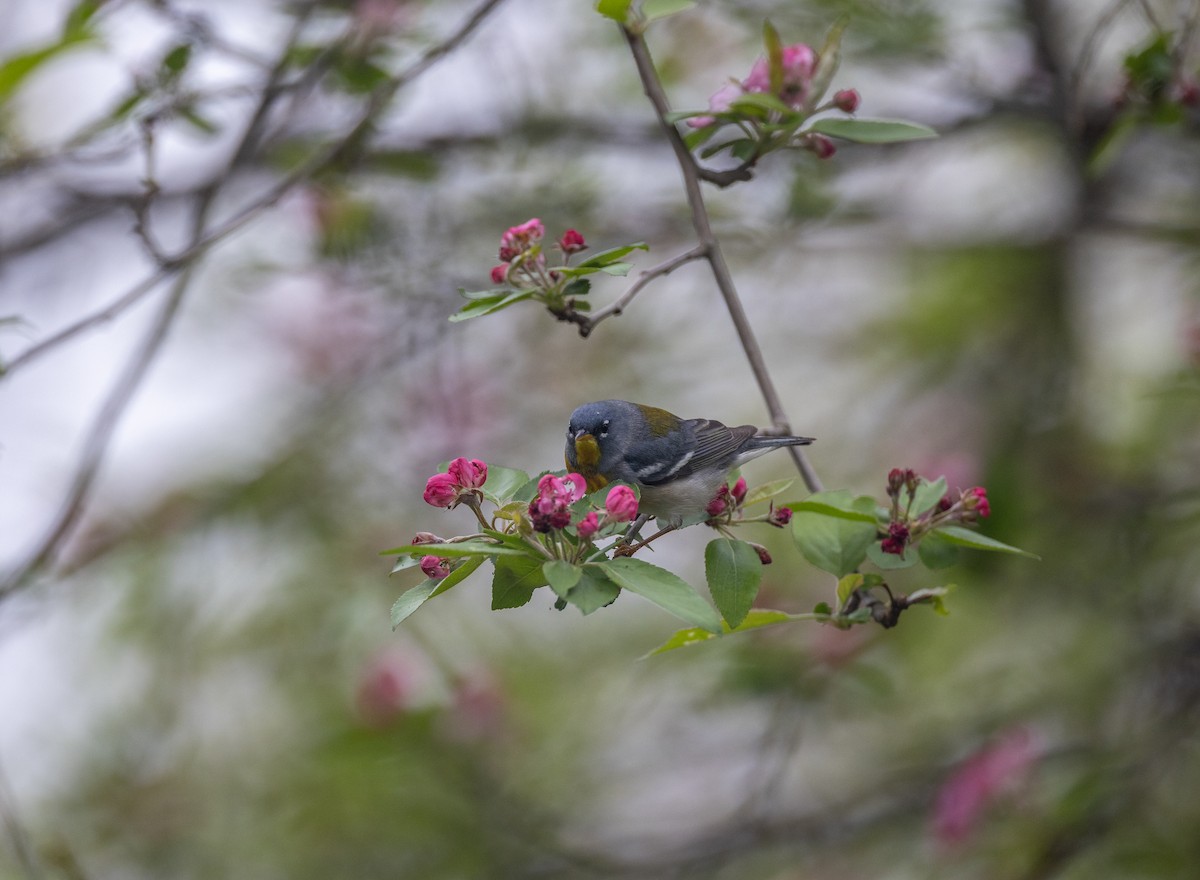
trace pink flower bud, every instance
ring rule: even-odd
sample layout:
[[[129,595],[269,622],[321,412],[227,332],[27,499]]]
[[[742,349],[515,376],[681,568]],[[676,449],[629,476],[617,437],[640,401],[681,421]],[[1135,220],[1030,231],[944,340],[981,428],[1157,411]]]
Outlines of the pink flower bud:
[[[746,497],[748,486],[744,477],[740,477],[730,491],[732,497],[736,504],[740,506]]]
[[[569,254],[576,253],[583,250],[587,247],[585,240],[581,233],[574,229],[568,229],[559,240],[558,245],[563,252]]]
[[[802,44],[794,44],[782,48],[782,82],[777,96],[785,103],[794,108],[800,108],[808,96],[817,61],[817,55],[809,46]],[[761,56],[755,63],[742,86],[748,92],[766,93],[770,91],[770,66],[767,58]]]
[[[485,462],[478,460],[469,460],[463,457],[453,459],[448,468],[448,473],[462,489],[473,489],[482,487],[487,480],[487,466]]]
[[[449,575],[451,571],[449,564],[450,561],[434,555],[428,555],[423,557],[420,563],[420,568],[426,576],[432,579],[440,579]]]
[[[544,238],[544,226],[539,218],[532,218],[524,223],[510,228],[503,234],[501,244],[500,257],[503,262],[511,262],[515,257],[528,250]]]
[[[449,508],[457,501],[459,494],[458,486],[454,478],[449,473],[438,473],[428,479],[423,497],[428,504],[436,507]]]
[[[906,524],[899,522],[892,522],[889,526],[888,537],[881,541],[881,550],[885,553],[902,556],[909,540],[910,532]]]
[[[771,525],[782,528],[789,524],[793,515],[793,511],[787,507],[780,507],[771,511],[768,516],[768,521]]]
[[[990,505],[984,487],[973,487],[963,494],[963,506],[966,511],[974,511],[979,517],[988,517],[990,514]]]
[[[754,549],[763,565],[768,565],[772,564],[773,560],[768,550],[763,546],[759,544],[751,542],[748,542]]]
[[[511,262],[521,253],[518,249],[512,246],[502,245],[498,253],[498,258],[506,264]],[[493,280],[495,280],[495,273],[499,267],[492,269]]]
[[[854,89],[844,89],[836,92],[833,97],[833,104],[840,110],[846,113],[854,113],[857,109],[861,101],[860,94]]]
[[[494,284],[501,284],[505,282],[509,268],[507,263],[502,263],[493,267],[490,274],[491,280]]]
[[[589,540],[599,529],[599,520],[596,512],[592,511],[587,514],[576,526],[578,536],[583,540]]]
[[[633,491],[627,486],[617,485],[607,493],[605,505],[608,519],[614,522],[628,522],[634,520],[638,514],[638,501]]]
[[[415,545],[439,543],[443,543],[443,539],[432,533],[424,531],[417,533],[410,542],[410,545]]]
[[[821,134],[809,134],[807,146],[819,159],[827,159],[833,156],[836,152],[836,147],[832,140]]]
[[[706,512],[710,518],[714,518],[720,516],[727,510],[728,504],[724,497],[719,494],[711,500],[706,507]]]

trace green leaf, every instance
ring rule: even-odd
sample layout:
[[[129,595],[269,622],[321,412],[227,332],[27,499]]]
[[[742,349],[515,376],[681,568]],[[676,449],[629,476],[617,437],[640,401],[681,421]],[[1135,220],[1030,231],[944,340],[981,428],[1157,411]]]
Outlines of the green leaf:
[[[857,572],[853,572],[840,578],[838,582],[836,592],[838,608],[842,608],[853,592],[861,587],[864,582],[864,574]]]
[[[193,106],[184,105],[177,108],[178,114],[194,128],[206,135],[212,136],[218,134],[221,129],[216,124],[204,116]]]
[[[873,517],[868,521],[843,515],[844,511],[835,508],[835,513],[815,512],[801,504],[799,509],[793,506],[792,534],[802,554],[811,564],[840,578],[858,568],[865,557],[868,546],[877,538],[877,528]],[[843,493],[849,503],[849,493]],[[833,495],[838,493],[821,493],[827,495]]]
[[[450,321],[457,322],[490,314],[534,296],[534,290],[517,290],[504,295],[497,295],[476,299],[466,305],[459,311],[449,317]]]
[[[612,603],[620,593],[620,587],[609,579],[598,565],[585,565],[579,582],[570,590],[567,600],[579,608],[584,616]]]
[[[755,609],[750,611],[739,626],[731,628],[725,623],[722,627],[723,635],[738,633],[799,619],[795,616],[782,611],[763,609]],[[645,656],[647,657],[696,644],[716,638],[716,634],[701,628],[689,628],[678,631],[665,643]]]
[[[903,556],[884,552],[879,542],[874,541],[867,547],[867,557],[870,562],[883,570],[897,570],[911,567],[917,564],[920,557],[916,548],[906,547]]]
[[[467,300],[477,301],[487,299],[492,299],[499,300],[515,291],[513,288],[490,289],[478,291],[470,291],[460,288],[458,293]]]
[[[717,132],[721,126],[715,123],[704,127],[690,130],[683,138],[685,145],[689,151],[693,151],[711,139]]]
[[[805,113],[811,113],[828,89],[840,64],[842,35],[849,20],[843,15],[830,29],[817,54],[817,64],[809,88],[808,98],[805,103]]]
[[[365,58],[342,56],[334,71],[345,91],[351,94],[365,94],[371,92],[390,79],[390,74],[384,69]]]
[[[749,490],[743,502],[743,506],[749,506],[766,501],[788,490],[797,481],[793,479],[781,479],[761,484]]]
[[[949,613],[943,600],[946,595],[954,589],[954,585],[950,584],[943,587],[926,588],[918,590],[909,595],[908,599],[911,604],[917,604],[926,603],[931,605],[936,614],[948,617]]]
[[[609,275],[621,277],[626,276],[633,267],[631,263],[623,262],[619,262],[604,266],[599,271]]]
[[[0,103],[6,101],[26,79],[45,63],[83,41],[74,39],[9,57],[0,66]]]
[[[591,282],[585,278],[576,278],[566,285],[563,290],[563,295],[569,297],[581,297],[589,294],[591,286]],[[576,308],[580,308],[585,303],[576,303]]]
[[[596,9],[601,15],[609,18],[621,24],[625,24],[628,18],[632,0],[599,0],[596,4]]]
[[[408,617],[430,598],[439,585],[439,579],[427,579],[402,594],[393,605],[391,611],[391,624],[393,631]]]
[[[788,116],[797,116],[797,112],[774,95],[765,93],[745,93],[730,103],[730,110],[736,112],[756,111],[761,110],[778,113]],[[758,115],[751,112],[746,115]]]
[[[178,78],[187,67],[192,57],[192,43],[182,43],[175,46],[164,55],[161,64],[161,73],[164,78],[170,80]]]
[[[502,557],[494,559],[495,571],[492,588],[492,609],[497,610],[521,607],[530,601],[535,590],[547,583],[542,570],[542,559],[527,557]]]
[[[578,583],[583,575],[583,567],[566,561],[557,559],[545,562],[542,567],[543,574],[553,591],[561,598],[566,599],[569,593]]]
[[[935,531],[922,538],[917,547],[918,555],[922,563],[931,570],[937,570],[952,567],[958,563],[960,554],[959,548],[945,540]]]
[[[482,556],[468,558],[451,571],[449,575],[441,580],[432,595],[435,596],[440,595],[463,581],[481,566],[486,558]]]
[[[740,145],[748,144],[752,146],[756,145],[755,141],[745,138],[741,138],[715,145],[710,145],[700,152],[701,158],[707,159],[725,150],[732,150]]]
[[[791,502],[784,505],[792,509],[794,513],[806,512],[875,525],[878,521],[878,515],[874,499],[869,496],[853,496],[846,490],[833,490],[813,494],[801,501]]]
[[[897,120],[875,119],[823,118],[812,123],[808,130],[857,143],[882,144],[932,138],[937,137],[937,132],[926,126]]]
[[[997,540],[960,526],[946,526],[937,529],[932,533],[952,544],[979,550],[1007,553],[1040,561],[1040,556],[1003,543]]]
[[[623,557],[597,564],[610,580],[622,588],[642,596],[677,617],[711,632],[721,633],[721,620],[712,607],[684,581],[673,573],[636,558]]]
[[[87,38],[90,33],[87,27],[100,6],[102,0],[79,0],[68,13],[65,20],[61,38],[63,42],[72,42]]]
[[[777,30],[769,20],[764,20],[763,31],[763,38],[769,69],[769,85],[771,93],[776,94],[781,93],[783,82],[783,47],[782,40]]]
[[[664,18],[688,10],[695,6],[695,0],[644,0],[641,7],[641,13],[647,22]]]
[[[917,516],[932,508],[947,494],[947,482],[944,476],[931,483],[923,480],[918,484],[910,511],[912,515]]]
[[[421,556],[432,555],[449,558],[475,555],[496,556],[528,556],[537,553],[531,548],[524,550],[502,544],[495,544],[482,541],[464,541],[452,543],[437,543],[403,546],[381,551],[379,555],[394,555],[405,554]]]
[[[389,575],[397,573],[419,565],[422,557],[413,555],[399,557],[391,570],[390,569]]]
[[[522,470],[500,466],[490,465],[488,469],[488,477],[483,489],[484,496],[499,506],[511,500],[513,493],[522,486],[529,481],[529,475]]]
[[[621,246],[602,251],[592,255],[578,264],[577,268],[594,268],[599,269],[618,262],[624,257],[635,250],[649,251],[649,247],[643,242],[638,242],[633,244]]]
[[[746,617],[758,592],[762,577],[762,563],[753,547],[744,541],[721,537],[708,542],[705,552],[705,567],[707,582],[715,604],[729,626],[736,628]]]

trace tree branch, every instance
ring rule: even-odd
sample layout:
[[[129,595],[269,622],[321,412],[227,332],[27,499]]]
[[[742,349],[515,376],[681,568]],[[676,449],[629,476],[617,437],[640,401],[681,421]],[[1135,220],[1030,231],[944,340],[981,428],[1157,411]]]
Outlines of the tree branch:
[[[738,293],[718,240],[713,232],[701,189],[698,167],[676,127],[667,120],[669,105],[643,36],[623,27],[622,31],[634,58],[645,92],[672,147],[681,170],[695,230],[754,375],[767,406],[775,431],[783,435],[793,432]],[[787,447],[809,491],[820,491],[823,485],[800,447]]]
[[[641,272],[633,285],[613,303],[580,322],[580,335],[586,338],[600,322],[610,317],[619,316],[634,298],[648,283],[657,278],[665,276],[681,266],[693,261],[707,257],[707,247],[703,244]]]

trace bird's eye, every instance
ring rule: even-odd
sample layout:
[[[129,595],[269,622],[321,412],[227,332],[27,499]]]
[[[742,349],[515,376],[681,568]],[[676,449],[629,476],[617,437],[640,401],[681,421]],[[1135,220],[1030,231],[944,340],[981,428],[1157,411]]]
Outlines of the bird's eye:
[[[601,429],[599,436],[603,438],[607,437],[608,433],[607,429],[608,429],[610,422],[609,420],[605,420],[602,424]]]

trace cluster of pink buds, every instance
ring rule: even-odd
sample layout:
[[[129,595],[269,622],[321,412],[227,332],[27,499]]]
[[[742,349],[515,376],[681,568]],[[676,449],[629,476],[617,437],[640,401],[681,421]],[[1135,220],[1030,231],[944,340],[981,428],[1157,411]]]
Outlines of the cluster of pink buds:
[[[821,97],[812,93],[818,65],[818,54],[806,44],[799,43],[781,47],[781,74],[778,89],[772,89],[770,62],[766,57],[758,57],[745,79],[728,83],[709,97],[709,110],[715,113],[728,113],[734,101],[746,93],[771,94],[793,110],[815,113],[823,110],[836,109],[852,115],[862,102],[859,93],[853,89],[843,89],[836,92],[831,100],[819,107],[811,106]],[[826,136],[818,133],[809,133],[802,136],[796,143],[821,158],[828,158],[836,152],[835,144]],[[715,116],[703,115],[690,118],[686,124],[694,128],[705,128],[718,122]]]
[[[487,464],[482,461],[459,457],[450,462],[447,472],[436,474],[428,479],[423,496],[425,501],[434,507],[451,508],[465,502],[470,506],[477,506],[482,496],[480,489],[485,483],[487,478]]]
[[[706,507],[706,512],[709,517],[709,525],[716,526],[732,522],[735,518],[742,519],[741,513],[748,491],[746,480],[740,476],[732,487],[724,483]],[[794,511],[787,507],[775,508],[773,502],[766,516],[754,518],[750,521],[761,521],[780,528],[787,526],[791,520]]]
[[[539,482],[537,495],[529,506],[529,515],[535,531],[545,533],[572,525],[572,515],[571,506],[586,494],[586,481],[580,474],[570,474],[562,478],[547,474]],[[614,487],[607,493],[603,518],[595,511],[589,511],[574,524],[579,538],[590,541],[606,525],[630,522],[638,516],[638,502],[633,490],[623,484]]]
[[[880,549],[885,553],[903,556],[906,549],[927,532],[940,526],[959,524],[975,524],[982,518],[989,516],[991,511],[985,488],[978,486],[960,492],[957,500],[947,493],[929,512],[909,510],[924,479],[909,468],[892,468],[888,474],[886,491],[891,503],[891,513],[886,535],[881,538]]]
[[[545,236],[545,226],[539,218],[532,218],[525,222],[509,228],[502,236],[498,255],[501,262],[493,267],[490,274],[493,283],[527,288],[549,287],[558,281],[557,272],[548,272],[545,257],[542,252],[542,242]],[[575,229],[568,229],[556,243],[560,251],[567,257],[585,250],[587,245],[583,235]]]

